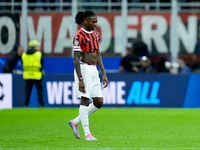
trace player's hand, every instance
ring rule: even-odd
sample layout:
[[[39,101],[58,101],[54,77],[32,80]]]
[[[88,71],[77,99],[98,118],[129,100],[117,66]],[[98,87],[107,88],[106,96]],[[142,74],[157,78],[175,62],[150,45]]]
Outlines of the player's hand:
[[[106,75],[105,74],[102,78],[103,84],[103,88],[106,88],[108,85],[108,80]]]
[[[86,93],[85,89],[85,85],[83,80],[81,81],[79,81],[79,91],[81,92]]]

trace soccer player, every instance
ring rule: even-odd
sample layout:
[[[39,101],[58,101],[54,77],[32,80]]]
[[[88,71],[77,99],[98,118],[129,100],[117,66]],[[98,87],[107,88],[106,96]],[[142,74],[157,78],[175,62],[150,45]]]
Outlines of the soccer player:
[[[97,110],[103,106],[103,96],[102,89],[99,76],[99,73],[96,67],[97,64],[103,76],[102,78],[103,84],[103,88],[106,88],[108,85],[108,81],[99,50],[99,34],[95,29],[97,25],[97,17],[93,11],[88,11],[82,12],[83,11],[76,13],[75,21],[78,25],[82,25],[82,27],[76,34],[73,40],[74,59],[74,63],[75,69],[74,75],[77,91],[77,95],[81,100],[79,111],[79,115],[74,119],[69,121],[69,125],[70,125],[75,135],[79,140],[80,136],[78,130],[78,125],[81,121],[85,135],[85,140],[98,140],[92,136],[89,127],[89,121],[88,117],[92,114]],[[90,103],[90,99],[91,97],[94,103]]]

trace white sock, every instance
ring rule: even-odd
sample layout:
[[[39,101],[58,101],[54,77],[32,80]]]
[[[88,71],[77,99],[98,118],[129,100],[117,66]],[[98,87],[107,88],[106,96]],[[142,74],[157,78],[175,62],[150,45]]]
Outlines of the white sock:
[[[93,105],[95,104],[91,103],[90,104],[88,108],[88,116],[89,116],[95,112],[95,111],[99,109],[95,106]],[[74,124],[79,124],[81,122],[80,115],[78,116],[73,120]]]
[[[89,126],[88,111],[88,106],[80,105],[79,112],[80,119],[82,123],[83,128],[85,135],[85,136],[89,134],[90,134]]]

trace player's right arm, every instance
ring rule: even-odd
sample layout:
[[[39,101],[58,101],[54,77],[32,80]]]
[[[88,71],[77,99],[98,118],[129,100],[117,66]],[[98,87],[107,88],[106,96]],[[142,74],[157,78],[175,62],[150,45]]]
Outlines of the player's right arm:
[[[79,91],[84,92],[85,92],[85,86],[81,72],[80,65],[80,60],[81,52],[77,51],[74,51],[74,64],[75,68],[79,81]]]
[[[81,50],[81,45],[82,41],[80,37],[80,35],[76,34],[75,38],[74,36],[73,44],[74,54],[74,59],[73,57],[74,61],[74,64],[75,68],[79,81],[79,91],[84,92],[85,92],[85,86],[82,75],[80,66]]]
[[[82,77],[80,66],[80,62],[81,52],[79,51],[74,51],[74,64],[76,72],[78,77]]]

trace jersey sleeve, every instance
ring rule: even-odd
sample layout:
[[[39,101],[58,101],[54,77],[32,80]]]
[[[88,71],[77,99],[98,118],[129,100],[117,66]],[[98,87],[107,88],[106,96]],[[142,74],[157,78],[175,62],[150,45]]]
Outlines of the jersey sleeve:
[[[82,38],[79,34],[76,34],[73,40],[73,50],[76,51],[80,51],[81,52]]]

